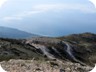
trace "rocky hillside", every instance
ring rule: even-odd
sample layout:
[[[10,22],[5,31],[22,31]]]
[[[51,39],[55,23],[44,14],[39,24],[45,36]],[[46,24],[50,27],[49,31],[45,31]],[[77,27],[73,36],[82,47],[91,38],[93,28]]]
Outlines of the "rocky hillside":
[[[96,63],[96,35],[94,34],[88,33],[85,33],[81,34],[75,34],[68,36],[54,38],[46,37],[36,37],[28,39],[23,39],[19,40],[15,39],[10,39],[0,38],[0,60],[3,68],[8,71],[11,72],[38,72],[36,71],[43,72],[76,72],[87,72],[93,68],[94,67],[94,63]]]

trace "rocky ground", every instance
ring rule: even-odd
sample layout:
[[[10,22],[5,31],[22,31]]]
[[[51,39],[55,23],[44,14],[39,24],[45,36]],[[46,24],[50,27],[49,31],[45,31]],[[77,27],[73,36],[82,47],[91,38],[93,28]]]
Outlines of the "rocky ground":
[[[89,66],[83,66],[78,63],[73,63],[69,61],[59,61],[61,60],[53,61],[41,61],[37,60],[37,61],[33,59],[31,60],[22,60],[18,59],[20,60],[16,60],[10,59],[12,60],[6,61],[1,62],[2,67],[7,71],[10,72],[88,72],[93,68]]]

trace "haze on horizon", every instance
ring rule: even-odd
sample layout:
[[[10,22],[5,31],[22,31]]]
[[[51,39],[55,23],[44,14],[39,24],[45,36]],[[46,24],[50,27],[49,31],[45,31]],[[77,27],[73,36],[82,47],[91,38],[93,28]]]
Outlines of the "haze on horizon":
[[[88,0],[0,0],[0,26],[2,26],[14,28],[18,29],[32,33],[41,35],[56,36],[60,36],[75,33],[89,32],[96,33],[96,9],[94,4]]]

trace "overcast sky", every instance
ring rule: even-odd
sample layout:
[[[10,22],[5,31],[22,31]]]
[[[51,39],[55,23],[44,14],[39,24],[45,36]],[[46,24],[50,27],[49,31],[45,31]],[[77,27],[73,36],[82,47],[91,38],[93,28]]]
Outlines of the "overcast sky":
[[[91,32],[96,33],[96,10],[95,5],[93,5],[90,1],[86,0],[0,0],[0,26],[4,26],[8,27],[15,28],[32,33],[43,35],[54,36],[59,36],[66,35],[74,33]]]

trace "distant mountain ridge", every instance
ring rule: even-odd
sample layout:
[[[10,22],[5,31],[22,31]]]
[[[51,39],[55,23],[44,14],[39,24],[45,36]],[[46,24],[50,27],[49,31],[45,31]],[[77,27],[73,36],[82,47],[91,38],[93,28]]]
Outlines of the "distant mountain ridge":
[[[22,31],[17,29],[6,27],[0,26],[0,37],[5,38],[9,38],[18,39],[29,38],[34,37],[39,35],[32,34],[24,31]]]

